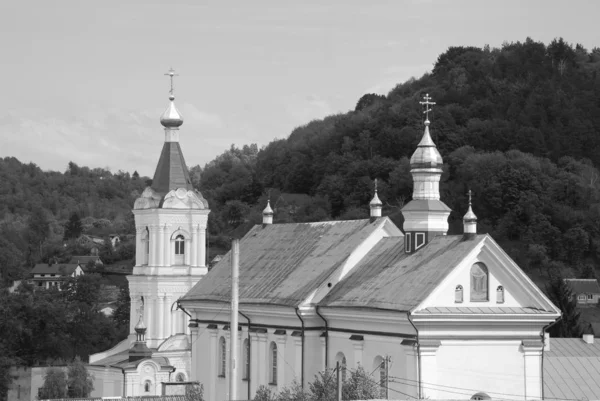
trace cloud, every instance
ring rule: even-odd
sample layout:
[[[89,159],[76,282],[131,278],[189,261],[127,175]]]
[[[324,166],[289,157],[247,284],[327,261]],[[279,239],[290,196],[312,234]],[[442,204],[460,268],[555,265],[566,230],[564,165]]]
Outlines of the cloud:
[[[305,124],[312,120],[323,118],[334,113],[334,111],[329,101],[315,94],[312,94],[302,98],[296,96],[288,97],[285,101],[285,107],[287,114],[291,116],[295,124]]]

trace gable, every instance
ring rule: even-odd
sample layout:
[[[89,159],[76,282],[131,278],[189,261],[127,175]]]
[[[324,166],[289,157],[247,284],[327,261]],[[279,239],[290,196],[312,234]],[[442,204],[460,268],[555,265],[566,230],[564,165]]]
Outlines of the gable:
[[[456,264],[444,279],[414,310],[417,313],[533,313],[542,312],[561,314],[545,295],[498,245],[490,236],[486,235],[484,240],[480,242]],[[462,287],[462,302],[459,294]]]

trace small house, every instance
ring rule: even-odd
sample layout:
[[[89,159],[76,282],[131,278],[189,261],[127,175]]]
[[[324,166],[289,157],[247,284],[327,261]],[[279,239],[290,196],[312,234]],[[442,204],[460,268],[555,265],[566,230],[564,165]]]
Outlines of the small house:
[[[600,298],[600,286],[598,283],[597,279],[564,279],[571,289],[573,295],[577,301],[577,305],[581,307],[589,306],[593,306],[597,305]]]

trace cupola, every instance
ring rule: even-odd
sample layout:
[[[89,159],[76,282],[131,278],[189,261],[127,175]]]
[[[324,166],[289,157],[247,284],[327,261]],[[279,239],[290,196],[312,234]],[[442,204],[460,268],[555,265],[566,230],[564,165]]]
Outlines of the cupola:
[[[374,195],[369,205],[370,207],[370,215],[371,219],[378,218],[376,217],[381,217],[382,213],[382,203],[378,196],[377,183],[377,179],[375,179],[375,184]]]
[[[470,189],[468,192],[468,209],[466,213],[463,218],[463,228],[465,237],[468,238],[475,236],[477,233],[477,218],[472,209],[472,193]]]
[[[273,224],[273,211],[270,205],[270,199],[268,199],[267,204],[265,208],[262,213],[263,217],[263,224],[265,225],[269,224]]]
[[[405,245],[405,252],[412,253],[426,245],[434,236],[447,234],[448,228],[448,219],[451,209],[440,200],[439,186],[442,170],[443,160],[431,136],[429,114],[431,110],[430,106],[435,105],[427,93],[421,104],[425,106],[426,119],[424,123],[424,133],[417,147],[410,160],[411,172],[413,179],[413,191],[412,200],[401,209],[404,217]]]

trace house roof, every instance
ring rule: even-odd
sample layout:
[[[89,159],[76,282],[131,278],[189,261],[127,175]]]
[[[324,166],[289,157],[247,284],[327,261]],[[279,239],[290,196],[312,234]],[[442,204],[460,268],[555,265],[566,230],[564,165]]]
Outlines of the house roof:
[[[30,274],[50,274],[71,275],[75,271],[79,264],[69,264],[57,263],[50,265],[46,263],[42,263],[40,264],[36,264],[32,270]]]
[[[571,288],[573,292],[577,294],[582,293],[587,293],[600,294],[600,286],[598,283],[597,279],[565,279],[565,282],[567,282]]]
[[[155,191],[163,195],[172,190],[180,188],[185,188],[193,191],[193,187],[179,142],[165,142],[158,162],[151,187]]]
[[[418,306],[461,260],[487,236],[479,235],[467,241],[461,234],[456,236],[437,236],[424,247],[413,254],[404,253],[403,238],[391,237],[382,239],[353,270],[349,276],[341,282],[319,303],[323,306],[338,307],[354,307],[384,309],[400,311],[409,311]]]
[[[161,396],[132,396],[120,398],[120,397],[115,398],[111,397],[110,400],[117,401],[121,400],[124,401],[188,401],[189,397],[185,395],[163,395]],[[103,401],[108,398],[70,398],[68,399],[52,399],[52,401]]]
[[[72,264],[78,264],[85,265],[90,261],[99,262],[101,263],[100,257],[96,255],[82,255],[78,256],[72,256],[72,257],[69,263]]]
[[[297,306],[339,266],[350,256],[353,250],[388,219],[380,218],[372,222],[368,219],[345,221],[264,225],[255,225],[240,242],[239,303],[264,303]],[[182,298],[186,300],[203,300],[228,302],[230,298],[231,284],[231,253],[229,252]]]
[[[600,343],[587,344],[580,338],[550,338],[550,351],[544,351],[544,397],[550,399],[600,399]]]
[[[500,306],[486,307],[480,306],[482,307],[429,307],[418,311],[418,314],[459,314],[463,315],[466,314],[470,315],[485,314],[551,314],[555,312],[529,307],[504,307]]]

